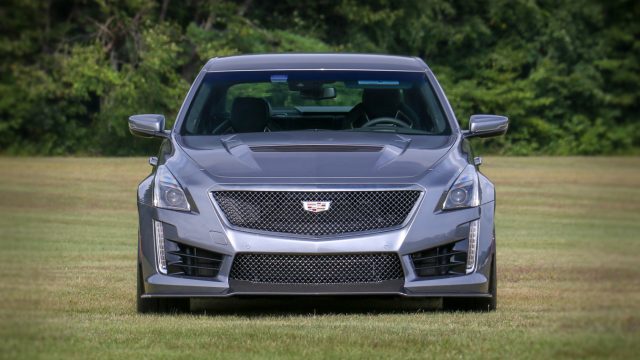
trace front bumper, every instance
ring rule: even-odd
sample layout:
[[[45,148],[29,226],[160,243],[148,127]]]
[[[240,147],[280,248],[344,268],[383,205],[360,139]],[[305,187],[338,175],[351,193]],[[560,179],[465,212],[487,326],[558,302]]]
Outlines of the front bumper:
[[[142,203],[138,204],[140,220],[139,258],[145,289],[143,297],[225,297],[241,295],[397,295],[411,297],[488,297],[488,282],[492,255],[495,251],[493,232],[494,201],[476,208],[459,210],[436,214],[426,221],[413,221],[402,229],[358,236],[314,239],[267,235],[234,230],[224,226],[215,213],[205,214],[192,214],[160,209]],[[301,254],[334,254],[391,252],[399,255],[405,278],[372,283],[346,284],[268,284],[228,279],[235,254],[243,252]],[[157,220],[169,225],[165,231],[165,238],[224,255],[224,259],[217,277],[213,279],[202,279],[163,275],[157,271],[152,220]],[[417,276],[409,254],[449,243],[465,235],[459,232],[469,228],[466,224],[479,219],[478,257],[475,271],[466,275],[447,276],[427,278]],[[203,218],[213,219],[212,223],[201,223]]]

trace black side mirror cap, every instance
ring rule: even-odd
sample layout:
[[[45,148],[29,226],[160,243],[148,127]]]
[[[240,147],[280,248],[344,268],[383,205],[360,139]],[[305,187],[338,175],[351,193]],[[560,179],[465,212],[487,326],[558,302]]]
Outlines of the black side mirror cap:
[[[156,114],[141,114],[139,115],[133,115],[129,117],[128,124],[130,133],[135,136],[147,138],[156,137],[165,138],[169,137],[169,132],[165,131],[165,119],[164,115]]]
[[[483,138],[504,135],[508,129],[509,121],[507,117],[498,115],[471,115],[469,123],[469,131],[464,132],[465,138],[479,137]]]

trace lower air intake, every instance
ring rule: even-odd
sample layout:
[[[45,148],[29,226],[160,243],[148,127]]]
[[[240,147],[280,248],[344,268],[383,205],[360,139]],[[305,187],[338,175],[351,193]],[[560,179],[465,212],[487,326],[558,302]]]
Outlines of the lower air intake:
[[[223,255],[198,248],[167,240],[165,240],[166,257],[167,267],[167,275],[206,278],[213,278],[217,277],[223,259]]]
[[[374,254],[306,255],[276,254],[239,254],[235,257],[230,274],[231,279],[260,283],[283,284],[337,284],[360,283],[373,283],[398,279],[404,276],[400,260],[397,254],[389,253],[376,253]]]
[[[466,272],[467,252],[468,244],[467,240],[457,242],[411,254],[411,258],[415,269],[416,275],[420,277],[445,276],[452,275],[464,275]]]

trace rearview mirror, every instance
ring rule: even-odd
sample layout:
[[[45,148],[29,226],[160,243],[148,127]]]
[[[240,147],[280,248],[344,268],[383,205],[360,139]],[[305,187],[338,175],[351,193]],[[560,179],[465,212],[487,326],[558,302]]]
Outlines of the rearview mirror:
[[[306,99],[319,100],[332,99],[336,97],[336,89],[333,87],[317,87],[319,88],[304,89],[300,91],[301,96]]]
[[[144,137],[146,138],[155,137],[168,138],[169,133],[165,131],[165,116],[158,114],[142,114],[138,115],[133,115],[129,117],[128,125],[130,132],[135,136]]]
[[[505,134],[508,128],[508,117],[497,115],[471,115],[469,125],[469,130],[465,133],[465,137],[469,138],[474,137],[479,137],[483,138],[497,136]]]

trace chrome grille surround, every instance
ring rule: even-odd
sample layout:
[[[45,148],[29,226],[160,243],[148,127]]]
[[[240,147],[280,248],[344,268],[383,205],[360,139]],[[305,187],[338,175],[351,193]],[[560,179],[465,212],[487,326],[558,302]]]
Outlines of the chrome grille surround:
[[[234,280],[249,281],[255,283],[284,284],[341,284],[364,283],[375,283],[403,278],[404,276],[399,256],[395,253],[337,254],[309,255],[289,254],[239,253],[234,259],[229,278]]]
[[[289,234],[316,237],[388,230],[404,226],[421,198],[422,191],[414,189],[403,189],[401,190],[332,190],[310,191],[268,190],[223,190],[211,192],[212,198],[223,216],[230,226],[250,231]],[[329,210],[314,213],[304,209],[303,202],[330,202]]]

